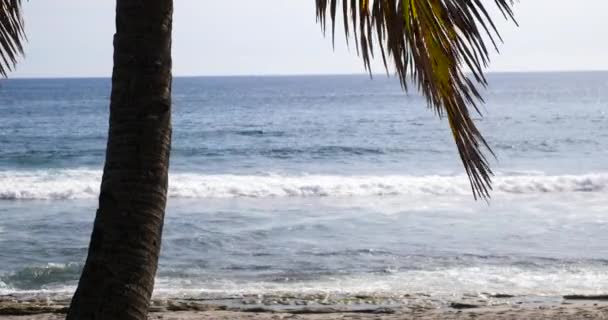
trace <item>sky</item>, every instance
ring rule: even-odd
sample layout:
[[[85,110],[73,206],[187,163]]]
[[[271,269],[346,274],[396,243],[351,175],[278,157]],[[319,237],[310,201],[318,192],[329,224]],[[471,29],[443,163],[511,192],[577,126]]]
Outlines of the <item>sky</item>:
[[[348,74],[364,72],[363,64],[354,51],[347,49],[343,34],[337,32],[336,49],[332,49],[331,38],[323,36],[315,21],[314,0],[220,0],[175,0],[173,54],[175,76],[299,74]],[[575,6],[571,0],[519,0],[514,7],[519,27],[507,21],[494,9],[493,12],[504,41],[500,48],[500,54],[494,53],[489,71],[537,71],[608,70],[608,42],[605,37],[608,30],[608,0],[579,0]],[[26,1],[24,5],[27,35],[26,56],[10,77],[106,77],[112,75],[112,36],[114,32],[114,0],[54,0],[49,1]],[[373,68],[376,73],[384,72],[379,60]],[[490,7],[495,7],[492,0],[483,0]]]

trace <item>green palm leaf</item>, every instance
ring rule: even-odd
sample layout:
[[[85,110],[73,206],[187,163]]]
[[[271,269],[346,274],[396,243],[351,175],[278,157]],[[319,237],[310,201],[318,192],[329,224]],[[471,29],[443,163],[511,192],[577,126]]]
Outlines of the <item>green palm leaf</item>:
[[[0,0],[0,75],[6,77],[9,71],[13,69],[17,61],[18,56],[23,55],[23,49],[22,42],[25,38],[22,15],[21,0]]]
[[[370,70],[376,42],[385,67],[388,71],[388,60],[393,65],[404,89],[408,87],[408,75],[426,98],[429,106],[435,110],[440,117],[446,115],[461,158],[470,181],[474,197],[489,198],[492,171],[481,149],[485,149],[494,154],[472,119],[469,110],[470,106],[479,113],[477,103],[484,102],[475,84],[488,85],[483,72],[489,61],[488,50],[485,43],[488,39],[496,50],[496,38],[501,39],[490,16],[481,0],[342,0],[342,12],[346,37],[352,32],[356,41],[357,53],[362,56],[366,69]],[[316,0],[317,18],[325,31],[328,12],[332,25],[332,36],[335,31],[335,24],[339,0]],[[511,6],[514,0],[493,0],[506,18],[514,20]],[[464,73],[470,72],[475,83]]]

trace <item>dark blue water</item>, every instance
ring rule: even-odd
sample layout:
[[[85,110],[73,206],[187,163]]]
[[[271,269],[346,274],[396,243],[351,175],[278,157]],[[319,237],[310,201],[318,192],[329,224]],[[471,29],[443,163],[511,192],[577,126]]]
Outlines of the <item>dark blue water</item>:
[[[174,84],[174,144],[167,224],[157,293],[218,294],[286,291],[309,292],[463,292],[496,291],[528,294],[589,293],[608,292],[608,282],[602,275],[608,271],[608,249],[602,244],[608,242],[608,189],[608,73],[540,73],[536,74],[491,74],[483,117],[477,121],[497,155],[494,199],[488,204],[473,201],[445,120],[438,120],[418,93],[404,94],[394,79],[357,76],[178,78]],[[72,291],[85,255],[103,163],[108,123],[109,79],[50,79],[46,80],[9,80],[0,82],[0,252],[0,292],[45,291]]]

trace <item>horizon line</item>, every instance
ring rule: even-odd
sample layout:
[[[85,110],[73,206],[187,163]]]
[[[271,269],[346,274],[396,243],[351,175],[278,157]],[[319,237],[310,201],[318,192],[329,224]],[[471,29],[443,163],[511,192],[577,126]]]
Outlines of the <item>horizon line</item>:
[[[221,74],[199,75],[173,75],[173,78],[227,78],[266,77],[270,78],[275,77],[315,77],[348,76],[370,76],[370,73],[364,73],[359,73],[288,73],[268,74]],[[595,70],[574,69],[570,70],[541,70],[519,71],[493,71],[485,72],[485,75],[498,74],[539,74],[562,73],[606,73],[608,70]],[[82,76],[78,75],[72,76],[46,76],[22,76],[1,78],[0,81],[13,80],[64,80],[73,79],[111,79],[112,75],[106,76]],[[387,74],[385,71],[380,73],[371,73],[372,78],[385,76],[390,78],[397,76],[393,74]]]

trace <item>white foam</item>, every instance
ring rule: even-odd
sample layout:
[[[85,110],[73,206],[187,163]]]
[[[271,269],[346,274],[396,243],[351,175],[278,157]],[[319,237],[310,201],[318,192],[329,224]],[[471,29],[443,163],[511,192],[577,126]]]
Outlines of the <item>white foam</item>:
[[[517,295],[539,295],[556,296],[566,294],[605,294],[608,290],[608,280],[605,276],[606,268],[592,266],[566,269],[551,268],[542,270],[533,270],[507,266],[481,266],[477,267],[460,267],[436,270],[422,270],[400,271],[389,274],[368,274],[327,277],[312,281],[263,282],[265,281],[248,282],[228,281],[199,282],[194,279],[174,279],[158,278],[155,291],[157,295],[197,294],[210,295],[268,294],[291,293],[304,294],[327,293],[350,294],[379,294],[394,295],[423,292],[439,295],[448,295],[489,292],[502,293]]]
[[[0,172],[0,199],[7,200],[30,200],[39,199],[43,200],[60,199],[79,199],[94,198],[98,196],[101,173],[97,171],[89,170],[40,170],[38,171],[4,171]]]
[[[363,196],[412,195],[458,195],[471,196],[471,191],[467,178],[463,176],[441,176],[379,175],[278,175],[274,174],[260,175],[241,175],[219,174],[215,175],[191,173],[175,173],[171,175],[169,195],[174,198],[231,198],[248,197],[252,198],[275,197],[340,197]],[[0,200],[15,200],[40,199],[44,200],[61,199],[89,199],[98,197],[101,175],[99,171],[80,169],[65,170],[15,171],[0,171]],[[494,194],[520,194],[586,192],[605,192],[608,188],[608,172],[578,175],[544,175],[540,174],[528,175],[498,176],[494,178]]]
[[[532,269],[510,266],[480,266],[472,267],[456,267],[447,269],[398,271],[384,274],[357,274],[341,276],[329,276],[310,281],[279,281],[275,282],[261,281],[244,281],[225,279],[210,279],[206,277],[178,278],[156,278],[155,296],[179,296],[183,295],[194,296],[217,296],[279,294],[283,293],[302,294],[330,293],[335,294],[371,294],[394,295],[423,292],[435,295],[456,295],[487,292],[521,295],[536,295],[557,296],[567,294],[580,294],[584,295],[605,294],[608,290],[608,280],[605,276],[607,270],[605,266],[551,267],[540,269]],[[19,290],[10,287],[0,281],[0,294],[71,294],[75,289],[75,284],[58,284],[37,290]]]

